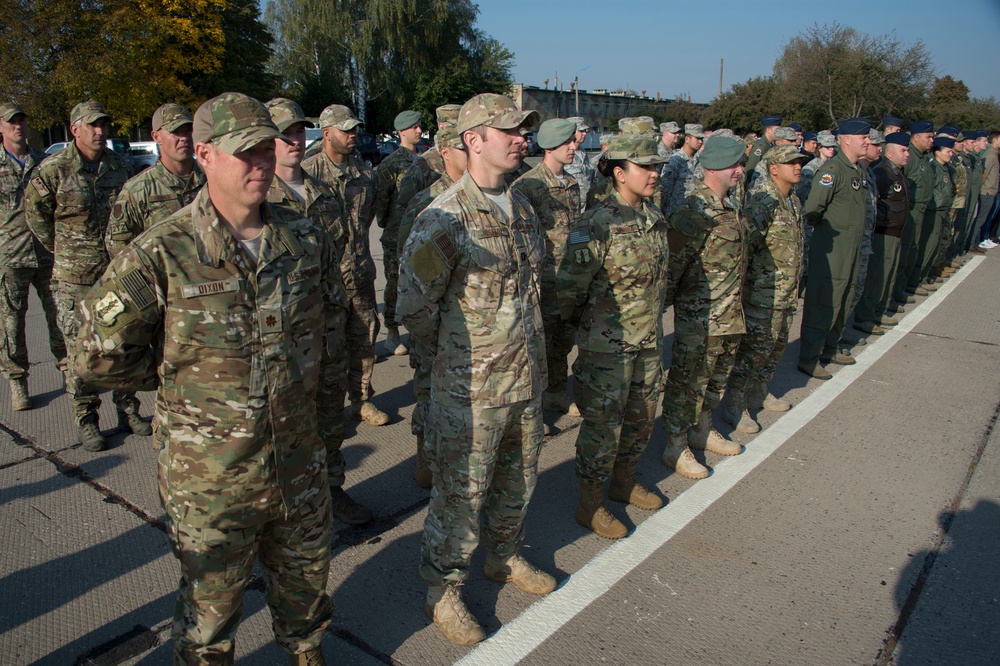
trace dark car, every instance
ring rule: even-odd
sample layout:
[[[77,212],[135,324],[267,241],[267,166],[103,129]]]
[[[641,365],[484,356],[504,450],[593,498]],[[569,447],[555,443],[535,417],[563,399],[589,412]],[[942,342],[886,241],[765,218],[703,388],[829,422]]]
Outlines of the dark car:
[[[356,149],[364,160],[365,160],[373,167],[377,166],[381,161],[382,157],[379,148],[379,143],[374,135],[366,132],[358,131]]]
[[[416,152],[419,154],[423,153],[435,146],[433,140],[428,138],[422,137],[418,142],[416,146]]]
[[[380,142],[379,147],[380,159],[384,159],[397,150],[399,145],[398,139],[394,138],[391,138]]]
[[[539,146],[537,142],[536,138],[534,134],[529,134],[524,136],[527,144],[529,156],[536,156],[541,154],[542,150]]]

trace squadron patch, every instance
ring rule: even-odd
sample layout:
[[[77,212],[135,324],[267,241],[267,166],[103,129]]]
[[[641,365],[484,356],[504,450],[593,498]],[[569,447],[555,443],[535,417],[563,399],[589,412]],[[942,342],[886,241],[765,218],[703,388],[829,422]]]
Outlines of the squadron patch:
[[[94,306],[94,317],[96,322],[105,327],[109,327],[113,326],[117,317],[125,312],[126,306],[119,296],[113,291],[109,291],[106,295],[97,301]]]
[[[856,177],[852,179],[851,184],[852,189],[857,190],[855,191],[859,190],[861,186],[861,182],[859,178]]]
[[[892,184],[892,191],[897,193],[902,191],[902,187],[900,183],[896,182]]]
[[[828,187],[833,185],[834,179],[832,174],[828,173],[825,173],[820,177],[819,184]]]
[[[762,149],[758,148],[759,149],[754,150],[754,155],[758,157],[761,157],[762,155]]]
[[[574,255],[576,265],[585,266],[591,264],[592,256],[588,248],[576,249]]]

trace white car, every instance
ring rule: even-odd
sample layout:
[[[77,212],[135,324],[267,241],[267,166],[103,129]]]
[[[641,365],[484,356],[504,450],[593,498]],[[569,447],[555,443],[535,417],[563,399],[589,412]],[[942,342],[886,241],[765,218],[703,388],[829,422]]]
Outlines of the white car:
[[[131,143],[130,148],[130,154],[132,158],[134,168],[137,173],[154,165],[159,158],[159,151],[158,144],[152,141],[147,142],[139,142]]]

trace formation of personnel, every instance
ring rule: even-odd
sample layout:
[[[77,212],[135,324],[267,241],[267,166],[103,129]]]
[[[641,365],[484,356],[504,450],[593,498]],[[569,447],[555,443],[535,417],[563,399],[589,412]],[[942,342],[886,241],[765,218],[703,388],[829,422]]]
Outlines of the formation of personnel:
[[[97,452],[106,446],[97,421],[98,388],[112,388],[121,428],[151,435],[159,453],[159,487],[181,573],[180,598],[172,631],[177,664],[231,663],[243,592],[255,560],[265,569],[275,636],[295,664],[323,664],[320,642],[333,610],[326,592],[333,521],[367,524],[374,514],[345,493],[345,413],[377,427],[390,420],[371,400],[379,321],[369,227],[380,225],[387,278],[383,315],[390,354],[409,354],[413,373],[416,483],[432,490],[418,568],[428,585],[424,611],[450,642],[472,645],[486,636],[459,593],[481,539],[486,550],[484,576],[535,595],[554,591],[557,580],[522,557],[525,513],[535,487],[546,411],[583,418],[576,443],[577,522],[605,539],[628,536],[606,499],[652,512],[665,500],[636,481],[637,463],[649,442],[660,402],[664,426],[663,465],[690,480],[709,476],[691,449],[738,456],[743,448],[715,429],[714,412],[741,433],[759,432],[754,413],[793,408],[767,389],[786,347],[805,278],[799,369],[818,380],[833,377],[827,366],[855,363],[850,349],[895,324],[915,296],[928,294],[993,237],[1000,134],[965,130],[883,118],[881,132],[857,117],[815,134],[773,116],[762,118],[763,135],[749,144],[727,130],[625,117],[592,159],[580,148],[590,129],[584,118],[551,119],[537,127],[543,158],[533,169],[525,164],[525,136],[538,116],[493,93],[437,108],[435,148],[417,156],[421,114],[404,110],[394,120],[401,147],[374,172],[355,152],[359,119],[344,105],[330,105],[319,116],[324,141],[309,158],[305,150],[306,117],[295,101],[278,97],[265,103],[229,92],[203,103],[194,114],[167,103],[152,116],[160,162],[137,176],[105,145],[110,118],[98,102],[84,101],[71,111],[71,145],[48,160],[27,146],[25,111],[14,103],[0,104],[0,215],[7,241],[0,251],[0,359],[16,409],[31,409],[24,324],[29,286],[35,286],[45,310],[51,349],[65,375],[83,448]],[[673,308],[674,334],[670,368],[663,368],[663,311]],[[140,418],[135,391],[157,391],[154,425]],[[570,395],[568,359],[577,346]]]

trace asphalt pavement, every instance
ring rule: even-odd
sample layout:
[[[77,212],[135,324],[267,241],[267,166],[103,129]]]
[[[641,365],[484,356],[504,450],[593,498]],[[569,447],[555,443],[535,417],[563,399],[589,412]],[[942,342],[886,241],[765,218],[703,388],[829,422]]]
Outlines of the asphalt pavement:
[[[716,418],[720,430],[745,446],[742,456],[697,455],[714,470],[705,481],[682,480],[659,462],[665,438],[658,424],[637,474],[669,502],[655,514],[611,505],[633,533],[620,542],[605,541],[575,524],[574,440],[580,420],[564,416],[554,421],[541,457],[538,486],[527,519],[527,558],[558,576],[559,590],[542,599],[482,579],[480,552],[462,594],[491,637],[474,649],[452,646],[427,621],[421,608],[426,588],[416,569],[428,493],[413,483],[415,444],[408,425],[413,403],[407,357],[384,357],[374,369],[375,402],[393,418],[386,427],[349,424],[347,489],[377,513],[374,524],[361,528],[337,524],[329,588],[337,610],[323,647],[330,664],[536,664],[625,663],[770,664],[996,664],[1000,635],[1000,446],[996,426],[1000,398],[1000,253],[974,259],[932,295],[909,307],[899,327],[854,349],[858,365],[834,369],[835,379],[822,383],[796,371],[798,322],[772,388],[795,404],[786,414],[761,413],[762,433],[741,436]],[[33,297],[29,317],[32,411],[11,412],[6,381],[0,386],[0,664],[170,664],[169,634],[179,572],[164,531],[156,485],[156,454],[147,438],[115,432],[114,406],[106,393],[100,419],[111,448],[95,455],[81,450],[59,372],[48,350],[40,306]],[[237,642],[238,664],[287,663],[273,639],[259,575],[249,586]],[[665,359],[668,363],[672,328],[670,311],[665,316]],[[151,415],[153,394],[141,394],[143,415]],[[377,229],[373,229],[373,252],[382,270]]]

